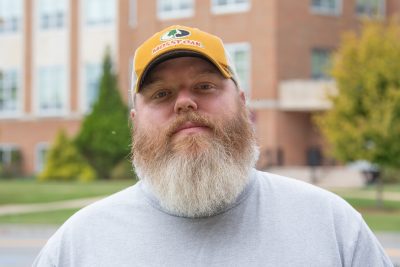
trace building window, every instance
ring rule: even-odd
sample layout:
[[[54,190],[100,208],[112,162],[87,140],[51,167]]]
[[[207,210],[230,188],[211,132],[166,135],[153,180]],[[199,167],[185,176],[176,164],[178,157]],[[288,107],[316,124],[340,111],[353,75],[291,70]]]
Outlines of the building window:
[[[385,1],[383,0],[357,0],[356,3],[356,13],[358,16],[379,17],[383,17],[385,14]]]
[[[98,97],[99,92],[99,88],[102,71],[102,65],[100,64],[87,64],[85,68],[86,81],[85,92],[85,104],[84,108],[85,112],[90,111],[93,105],[96,101]]]
[[[23,14],[22,5],[22,0],[0,0],[0,34],[7,33],[14,33],[20,31],[22,23],[21,24],[22,12]]]
[[[8,115],[15,114],[18,108],[18,103],[20,88],[18,81],[20,81],[16,70],[0,70],[0,115]]]
[[[235,66],[237,75],[238,75],[241,88],[249,97],[250,95],[250,65],[251,60],[250,51],[250,43],[234,43],[232,44],[226,44],[226,48]]]
[[[311,9],[313,13],[322,14],[333,15],[337,15],[341,13],[341,1],[343,0],[312,0],[311,3]]]
[[[328,72],[331,65],[330,59],[331,57],[331,50],[327,49],[314,49],[312,50],[311,59],[311,75],[312,79],[318,80],[323,79],[331,79],[331,77]]]
[[[157,5],[158,3],[158,17],[161,19],[173,19],[190,17],[194,15],[194,1],[192,0],[158,0]]]
[[[38,84],[37,88],[38,92],[38,110],[41,115],[60,115],[64,111],[65,107],[66,99],[66,95],[65,91],[66,85],[65,68],[60,66],[56,66],[54,67],[40,67],[38,75]]]
[[[0,177],[2,176],[7,177],[11,177],[20,175],[22,172],[22,155],[20,149],[15,145],[4,144],[0,144]]]
[[[36,145],[35,158],[35,168],[36,172],[40,172],[43,171],[46,161],[46,157],[49,149],[49,145],[46,143],[40,143]]]
[[[252,0],[212,0],[212,6],[211,4],[212,12],[217,14],[226,13],[245,12],[249,10],[250,8],[251,3],[249,2]]]
[[[116,10],[116,0],[85,0],[85,7],[84,5],[85,13],[85,21],[86,25],[94,26],[95,25],[113,25],[115,22],[116,14],[115,16]]]
[[[66,23],[65,18],[66,20],[66,12],[67,4],[66,0],[56,0],[58,1],[50,0],[38,0],[39,16],[40,28],[45,30],[52,29],[59,29],[64,27]]]

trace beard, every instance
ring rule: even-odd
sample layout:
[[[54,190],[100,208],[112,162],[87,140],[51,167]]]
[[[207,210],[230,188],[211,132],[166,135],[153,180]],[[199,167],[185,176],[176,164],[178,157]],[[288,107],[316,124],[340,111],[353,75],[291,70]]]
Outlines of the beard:
[[[258,157],[258,151],[255,140],[254,130],[250,121],[246,107],[238,102],[238,112],[231,119],[217,120],[205,115],[201,115],[196,112],[188,112],[178,116],[165,130],[152,132],[134,125],[132,149],[133,162],[138,176],[150,189],[154,193],[162,207],[174,215],[189,217],[197,217],[210,216],[220,212],[233,203],[246,186],[249,180],[249,174]],[[184,135],[174,135],[177,129],[186,122],[190,122],[207,127],[211,131]]]

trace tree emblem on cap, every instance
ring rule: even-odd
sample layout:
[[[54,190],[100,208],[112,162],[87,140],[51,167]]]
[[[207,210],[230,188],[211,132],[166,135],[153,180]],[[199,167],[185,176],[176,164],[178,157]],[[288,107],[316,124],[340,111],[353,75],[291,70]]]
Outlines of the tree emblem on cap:
[[[186,30],[178,29],[177,28],[168,31],[163,34],[160,39],[161,41],[165,41],[169,40],[174,39],[184,38],[190,35],[190,32]]]

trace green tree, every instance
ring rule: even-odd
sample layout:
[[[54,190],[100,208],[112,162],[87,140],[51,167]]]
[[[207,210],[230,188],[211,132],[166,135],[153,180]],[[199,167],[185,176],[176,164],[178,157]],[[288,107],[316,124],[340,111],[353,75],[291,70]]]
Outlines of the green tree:
[[[338,159],[345,162],[361,159],[367,160],[377,165],[382,169],[391,168],[398,168],[400,164],[400,51],[400,27],[398,21],[394,19],[388,23],[380,22],[368,22],[364,24],[360,36],[350,32],[344,36],[340,47],[333,60],[332,75],[337,82],[338,94],[331,97],[333,108],[315,119],[319,125],[330,146],[331,153]]]
[[[68,139],[68,138],[62,129],[58,134],[53,144],[46,157],[45,169],[38,175],[39,181],[47,181],[51,180],[60,181],[76,181],[87,182],[95,179],[95,172],[94,170],[79,152],[72,140]]]
[[[113,168],[120,162],[128,157],[130,150],[130,132],[128,110],[120,95],[117,84],[117,77],[113,71],[111,57],[109,51],[107,50],[103,63],[102,69],[103,71],[100,83],[99,92],[99,96],[97,100],[94,104],[91,113],[87,115],[83,121],[82,126],[75,140],[77,145],[81,152],[93,167],[96,171],[98,176],[104,179],[108,179]]]

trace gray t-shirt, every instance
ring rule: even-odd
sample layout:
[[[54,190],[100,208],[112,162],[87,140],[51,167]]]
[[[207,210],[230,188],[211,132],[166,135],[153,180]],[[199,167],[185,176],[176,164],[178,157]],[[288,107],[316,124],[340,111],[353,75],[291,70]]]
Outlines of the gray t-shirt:
[[[71,217],[49,240],[35,261],[34,266],[171,266],[345,266],[393,266],[375,237],[367,226],[358,212],[336,195],[321,189],[296,180],[252,170],[250,182],[234,204],[215,216],[200,218],[188,218],[175,216],[167,213],[159,206],[157,200],[142,182],[91,205],[81,210]]]

